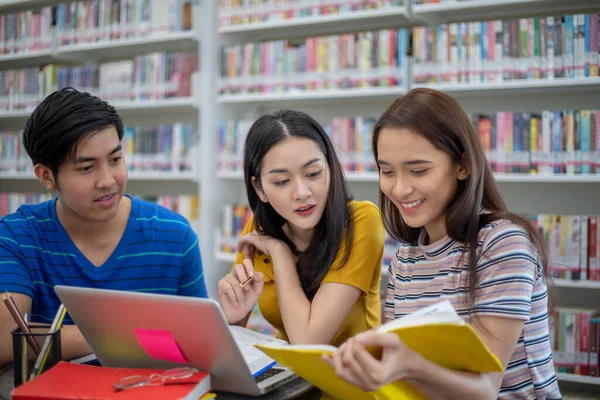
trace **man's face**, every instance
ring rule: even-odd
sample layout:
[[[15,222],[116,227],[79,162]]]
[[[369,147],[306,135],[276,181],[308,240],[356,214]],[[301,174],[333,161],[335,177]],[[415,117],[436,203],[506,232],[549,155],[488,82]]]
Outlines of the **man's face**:
[[[116,128],[110,127],[82,140],[77,147],[76,151],[60,166],[56,185],[56,189],[58,193],[58,204],[64,216],[69,215],[91,222],[104,222],[113,218],[117,215],[120,203],[125,191],[128,175],[125,161],[122,154],[121,146]]]

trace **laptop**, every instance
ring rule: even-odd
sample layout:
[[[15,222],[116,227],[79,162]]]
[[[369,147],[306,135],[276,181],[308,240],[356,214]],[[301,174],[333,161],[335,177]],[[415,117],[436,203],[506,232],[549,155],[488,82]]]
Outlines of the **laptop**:
[[[210,371],[212,389],[216,390],[256,396],[266,393],[298,377],[288,369],[272,364],[258,374],[252,370],[239,347],[227,322],[218,303],[211,299],[75,287],[55,286],[55,292],[67,309],[69,314],[80,330],[102,366],[110,367],[150,368],[163,369],[183,367],[181,363],[159,360],[150,357],[139,342],[133,329],[167,330],[171,333],[189,365],[204,371]]]

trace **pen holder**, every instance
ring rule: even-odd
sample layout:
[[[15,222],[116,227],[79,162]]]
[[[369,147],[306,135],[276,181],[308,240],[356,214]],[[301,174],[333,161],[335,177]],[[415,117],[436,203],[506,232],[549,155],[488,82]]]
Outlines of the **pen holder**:
[[[17,387],[24,383],[29,382],[31,373],[34,371],[37,362],[39,372],[36,376],[46,371],[58,363],[61,359],[61,329],[49,334],[50,326],[30,324],[29,327],[31,333],[25,333],[19,327],[11,332],[13,341],[13,357],[14,379],[14,387]],[[42,351],[40,362],[38,364],[38,355],[30,344],[32,338]],[[48,338],[49,338],[46,354],[48,355],[44,356],[44,348]]]

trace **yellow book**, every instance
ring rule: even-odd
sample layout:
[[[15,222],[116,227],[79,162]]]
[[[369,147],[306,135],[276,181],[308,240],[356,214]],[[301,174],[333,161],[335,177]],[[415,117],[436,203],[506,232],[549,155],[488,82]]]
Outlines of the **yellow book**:
[[[382,332],[393,332],[399,335],[406,345],[419,353],[425,358],[449,369],[473,372],[503,372],[502,365],[481,340],[470,325],[465,323],[457,314],[448,300],[437,304],[383,325],[377,329]],[[260,343],[255,345],[270,357],[333,397],[346,400],[356,399],[401,400],[426,399],[423,395],[407,383],[399,381],[386,385],[373,392],[366,392],[340,379],[330,365],[320,359],[323,354],[334,354],[336,347],[328,345],[299,345]]]

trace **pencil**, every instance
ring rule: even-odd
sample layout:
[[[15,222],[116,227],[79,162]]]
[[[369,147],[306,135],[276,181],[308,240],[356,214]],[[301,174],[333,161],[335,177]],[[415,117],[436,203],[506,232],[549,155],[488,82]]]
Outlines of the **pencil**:
[[[251,276],[247,278],[239,284],[239,287],[243,287],[242,288],[247,285],[247,284],[253,280],[253,276]]]
[[[31,336],[31,332],[27,324],[24,320],[15,302],[11,295],[6,292],[2,296],[5,304],[21,331],[25,336],[36,356],[38,356],[41,351],[40,347],[33,336]]]
[[[61,328],[65,315],[67,311],[63,303],[61,303],[58,309],[57,313],[48,333],[45,341],[41,351],[37,359],[31,374],[30,376],[30,380],[34,379],[43,369],[47,360],[50,350],[52,346],[52,336],[57,330]]]

